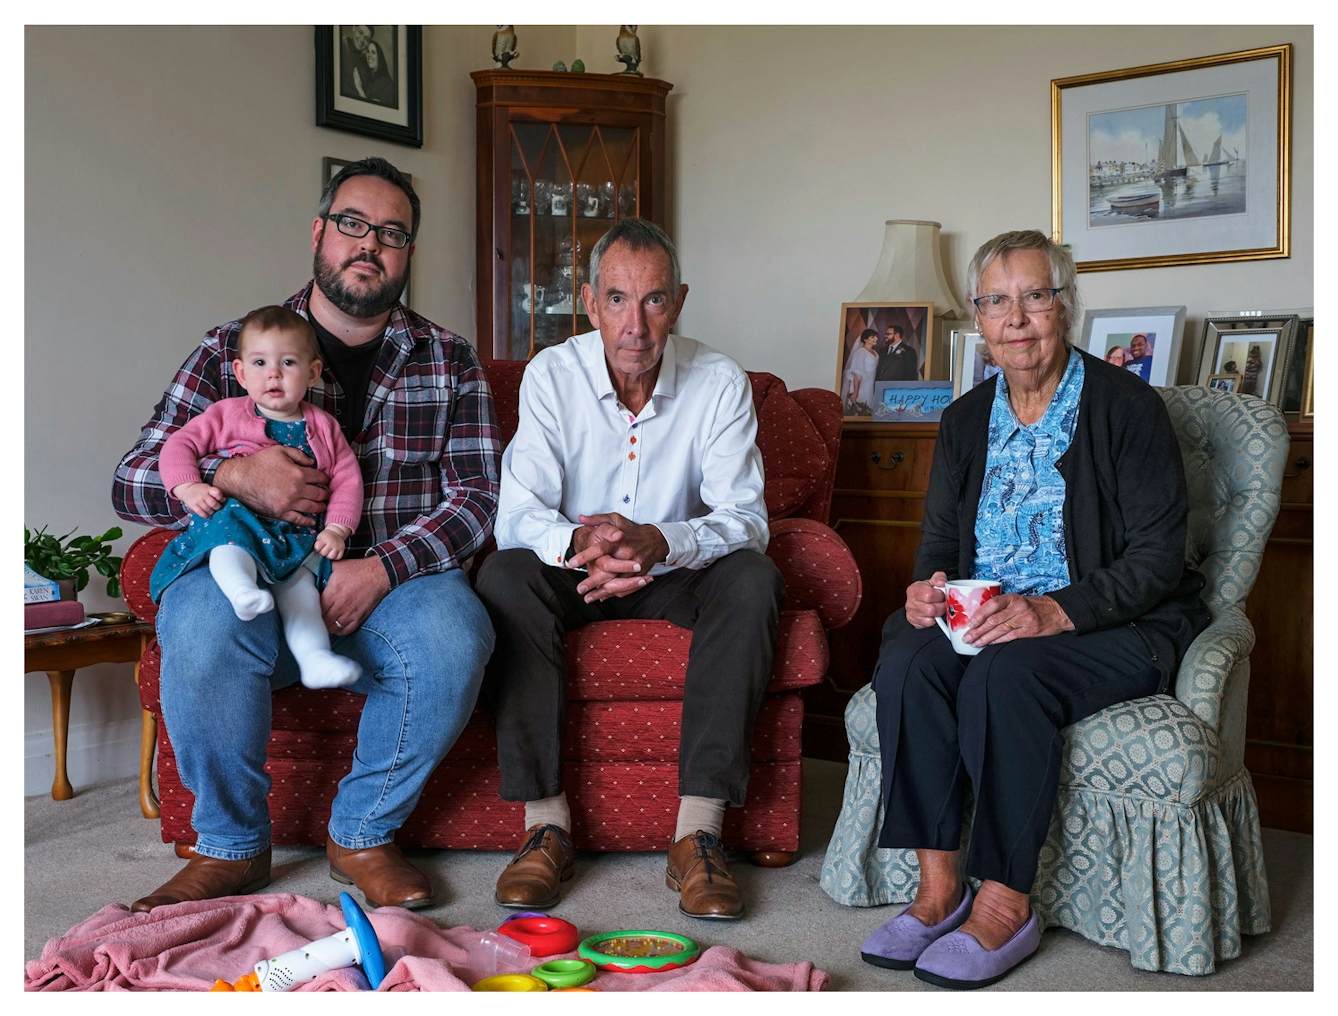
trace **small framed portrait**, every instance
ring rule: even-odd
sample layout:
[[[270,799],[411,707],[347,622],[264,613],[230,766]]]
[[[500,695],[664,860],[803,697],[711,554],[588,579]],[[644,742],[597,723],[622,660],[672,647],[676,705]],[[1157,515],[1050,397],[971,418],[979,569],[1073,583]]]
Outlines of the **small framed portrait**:
[[[1239,391],[1243,375],[1236,373],[1214,374],[1208,378],[1207,385],[1211,390],[1231,393],[1235,393]]]
[[[316,124],[420,148],[423,143],[421,25],[336,25],[315,27],[316,73]]]
[[[1186,308],[1182,306],[1089,310],[1084,315],[1081,349],[1139,377],[1155,387],[1169,387],[1176,383]]]
[[[886,303],[868,304],[846,303],[842,307],[836,383],[846,419],[879,419],[876,385],[880,382],[900,382],[921,381],[930,375],[932,354],[928,340],[932,335],[933,303]]]
[[[355,160],[349,160],[332,157],[323,157],[321,185],[322,194],[331,179],[345,167]],[[406,273],[405,284],[400,296],[400,303],[407,308],[411,306],[410,301],[410,295],[412,262],[411,258],[409,267]],[[412,184],[411,174],[405,172],[404,177]]]
[[[953,360],[952,374],[954,382],[955,397],[959,398],[976,386],[1000,372],[1000,367],[994,360],[981,333],[972,331],[953,331],[952,336]]]
[[[1283,412],[1289,414],[1297,414],[1302,412],[1307,380],[1313,355],[1313,335],[1314,321],[1312,312],[1299,318],[1289,356],[1286,377],[1284,383],[1280,407]]]
[[[875,382],[873,421],[881,423],[938,422],[942,413],[954,399],[954,383],[951,379],[923,381],[891,381]]]
[[[1235,393],[1259,396],[1279,406],[1284,392],[1289,355],[1299,319],[1296,315],[1271,315],[1264,314],[1206,318],[1204,325],[1204,335],[1199,367],[1199,384],[1209,384],[1213,375],[1240,374],[1241,380]]]

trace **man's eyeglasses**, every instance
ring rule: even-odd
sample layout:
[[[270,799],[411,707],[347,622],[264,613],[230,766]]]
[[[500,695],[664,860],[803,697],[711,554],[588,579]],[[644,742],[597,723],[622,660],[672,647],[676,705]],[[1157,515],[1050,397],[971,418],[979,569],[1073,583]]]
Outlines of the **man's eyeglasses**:
[[[380,242],[391,248],[404,248],[409,242],[409,234],[402,230],[391,226],[375,226],[361,219],[345,214],[333,214],[325,216],[328,221],[334,222],[339,232],[349,236],[360,238],[365,236],[374,229]]]
[[[999,294],[988,294],[977,298],[973,301],[977,310],[984,318],[995,319],[1007,316],[1016,302],[1026,313],[1039,313],[1051,310],[1054,305],[1057,293],[1067,287],[1037,289],[1023,293],[1016,297]]]

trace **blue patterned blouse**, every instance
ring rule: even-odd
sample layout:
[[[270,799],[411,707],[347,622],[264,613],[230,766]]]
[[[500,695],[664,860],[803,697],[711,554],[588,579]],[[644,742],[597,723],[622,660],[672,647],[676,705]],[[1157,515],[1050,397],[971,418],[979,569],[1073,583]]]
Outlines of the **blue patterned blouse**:
[[[1006,378],[999,373],[988,430],[986,470],[976,517],[974,577],[998,579],[1005,593],[1039,595],[1070,585],[1063,515],[1065,481],[1054,465],[1070,446],[1075,429],[1084,375],[1082,357],[1071,351],[1068,367],[1043,417],[1031,426],[1020,425],[1009,403]]]

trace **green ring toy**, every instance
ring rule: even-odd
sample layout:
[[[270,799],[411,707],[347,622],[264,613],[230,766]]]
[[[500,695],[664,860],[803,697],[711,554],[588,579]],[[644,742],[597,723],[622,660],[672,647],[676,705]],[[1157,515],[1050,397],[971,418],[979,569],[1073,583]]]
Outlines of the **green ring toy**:
[[[637,973],[657,972],[685,966],[695,962],[700,956],[699,946],[689,938],[667,932],[648,930],[629,930],[590,936],[579,945],[578,955],[600,969]]]
[[[534,968],[530,974],[543,981],[552,989],[559,989],[579,987],[593,980],[595,973],[595,966],[586,959],[559,959],[549,961]]]
[[[543,981],[528,974],[499,974],[482,979],[473,986],[472,990],[478,992],[501,991],[520,991],[524,992],[547,991],[549,986]]]

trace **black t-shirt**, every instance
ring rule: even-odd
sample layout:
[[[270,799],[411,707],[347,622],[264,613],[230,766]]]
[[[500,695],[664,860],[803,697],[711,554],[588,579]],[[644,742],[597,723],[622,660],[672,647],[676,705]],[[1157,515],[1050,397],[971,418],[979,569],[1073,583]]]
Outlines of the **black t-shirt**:
[[[357,346],[349,346],[338,339],[311,316],[310,321],[315,330],[324,365],[331,371],[345,395],[340,412],[336,415],[344,436],[351,443],[363,428],[363,419],[373,371],[382,345],[381,341],[373,341]]]

